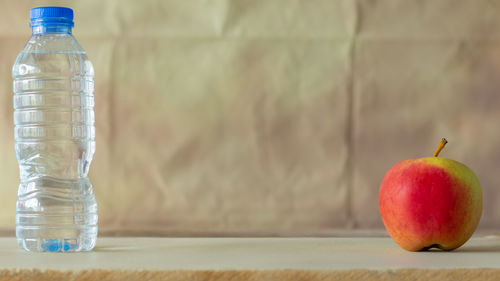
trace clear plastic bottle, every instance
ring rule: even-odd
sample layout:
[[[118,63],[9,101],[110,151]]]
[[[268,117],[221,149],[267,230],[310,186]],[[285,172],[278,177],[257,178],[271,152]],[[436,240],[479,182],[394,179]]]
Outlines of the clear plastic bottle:
[[[16,211],[16,233],[19,246],[28,251],[68,252],[89,251],[95,246],[97,235],[97,203],[87,174],[95,150],[94,105],[93,88],[94,69],[86,53],[72,35],[73,19],[73,12],[70,8],[56,7],[39,7],[31,10],[30,15],[32,36],[17,57],[12,70],[14,98],[15,149],[20,171],[20,181]]]

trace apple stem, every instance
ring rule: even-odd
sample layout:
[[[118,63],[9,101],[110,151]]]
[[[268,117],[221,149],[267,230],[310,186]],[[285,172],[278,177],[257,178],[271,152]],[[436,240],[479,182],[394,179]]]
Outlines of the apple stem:
[[[441,140],[439,145],[434,153],[433,157],[438,157],[438,156],[440,152],[448,142],[445,138],[441,138],[443,139]]]

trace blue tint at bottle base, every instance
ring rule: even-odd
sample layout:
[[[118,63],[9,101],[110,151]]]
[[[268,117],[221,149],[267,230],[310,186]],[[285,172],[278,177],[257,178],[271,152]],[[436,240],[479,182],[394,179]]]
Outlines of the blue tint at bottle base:
[[[78,248],[78,244],[76,239],[65,239],[62,241],[59,239],[43,239],[41,242],[41,247],[43,251],[52,252],[56,252],[63,251],[65,252],[77,249]]]

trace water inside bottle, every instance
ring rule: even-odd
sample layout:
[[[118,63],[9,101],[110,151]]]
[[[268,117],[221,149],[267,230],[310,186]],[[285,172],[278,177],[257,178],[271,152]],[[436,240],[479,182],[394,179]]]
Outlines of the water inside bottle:
[[[57,51],[45,50],[36,50],[36,47],[24,49],[19,55],[13,69],[14,87],[14,98],[15,148],[20,170],[20,181],[16,211],[16,233],[20,247],[29,251],[39,251],[58,252],[91,250],[95,245],[97,234],[97,204],[87,174],[95,149],[93,82],[94,70],[86,54],[81,50],[64,51],[64,47]],[[57,49],[57,44],[63,44],[66,39],[55,36],[45,36],[44,40],[60,40],[52,48]]]

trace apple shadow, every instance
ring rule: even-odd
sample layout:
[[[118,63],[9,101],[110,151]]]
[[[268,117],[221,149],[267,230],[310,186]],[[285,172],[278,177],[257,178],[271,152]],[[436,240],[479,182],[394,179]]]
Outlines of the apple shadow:
[[[500,244],[498,245],[494,245],[474,246],[463,246],[451,252],[469,252],[474,253],[472,252],[481,253],[500,253]]]

